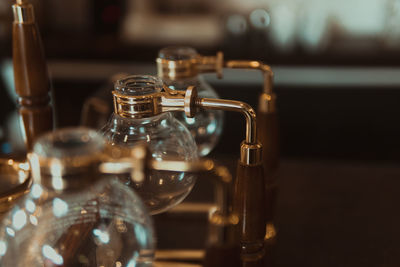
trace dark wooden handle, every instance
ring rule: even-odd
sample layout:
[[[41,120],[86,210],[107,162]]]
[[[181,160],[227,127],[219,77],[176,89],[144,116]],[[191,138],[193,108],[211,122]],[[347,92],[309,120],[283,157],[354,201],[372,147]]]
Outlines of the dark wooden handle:
[[[22,23],[14,22],[13,27],[13,60],[14,70],[15,90],[19,97],[18,103],[19,105],[19,112],[22,120],[27,149],[31,150],[34,140],[40,135],[45,132],[53,129],[53,113],[50,104],[50,84],[42,45],[38,29],[35,23]]]
[[[273,173],[277,168],[279,164],[279,136],[278,117],[276,112],[267,113],[258,111],[257,116],[257,136],[263,147],[263,160],[264,166],[266,173]]]
[[[276,171],[279,165],[279,136],[278,117],[276,112],[271,112],[267,113],[259,111],[257,115],[258,138],[261,143],[263,147],[263,160],[264,172],[266,187],[266,201],[267,209],[266,220],[270,222],[274,220],[274,209],[276,201],[277,190],[276,179]]]
[[[237,175],[235,184],[234,209],[239,217],[239,233],[242,251],[242,260],[250,265],[255,264],[257,265],[264,257],[264,239],[266,232],[266,227],[265,184],[263,169],[262,165],[252,166],[247,166],[240,163],[238,163]]]

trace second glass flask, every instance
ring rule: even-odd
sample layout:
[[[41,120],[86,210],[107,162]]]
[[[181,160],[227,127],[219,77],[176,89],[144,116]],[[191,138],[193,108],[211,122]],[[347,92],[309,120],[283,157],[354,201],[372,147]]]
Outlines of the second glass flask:
[[[197,159],[197,147],[188,129],[168,112],[157,114],[146,111],[146,105],[152,101],[152,96],[161,92],[163,88],[163,84],[161,80],[153,76],[141,75],[134,75],[118,80],[115,84],[113,93],[114,99],[114,112],[108,122],[101,130],[107,141],[113,145],[131,147],[140,142],[146,142],[150,151],[151,156],[157,160],[183,160],[187,161]],[[156,214],[164,211],[178,204],[189,194],[195,183],[195,176],[191,174],[182,172],[172,172],[151,170],[148,176],[145,180],[136,180],[128,175],[121,175],[120,178],[124,183],[134,189],[142,198],[149,210],[151,214]]]
[[[157,61],[158,67],[158,75],[167,86],[172,90],[179,92],[185,92],[188,86],[196,86],[199,97],[206,98],[213,98],[218,99],[219,97],[217,93],[205,80],[200,74],[199,70],[193,67],[193,61],[196,61],[199,55],[196,50],[190,47],[180,46],[173,46],[160,49]],[[175,117],[187,127],[191,133],[198,147],[198,152],[199,156],[205,156],[209,154],[217,144],[222,132],[224,116],[223,111],[219,110],[201,110],[192,118],[188,118],[184,113],[179,111],[174,113]],[[164,69],[165,65],[174,67],[172,72],[170,68]]]

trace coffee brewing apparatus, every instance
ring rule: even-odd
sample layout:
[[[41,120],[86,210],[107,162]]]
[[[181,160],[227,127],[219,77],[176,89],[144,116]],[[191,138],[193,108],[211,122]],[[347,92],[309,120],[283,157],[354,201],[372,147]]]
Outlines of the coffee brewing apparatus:
[[[256,112],[247,104],[240,101],[198,97],[196,87],[190,86],[183,92],[177,92],[164,85],[162,91],[135,96],[122,94],[116,91],[113,92],[115,110],[121,115],[131,117],[140,116],[144,114],[158,114],[174,111],[183,111],[188,118],[194,117],[201,110],[219,110],[239,112],[244,115],[246,122],[246,138],[240,145],[240,157],[238,161],[237,174],[232,198],[223,189],[220,197],[222,214],[230,218],[237,216],[237,220],[228,218],[226,225],[221,224],[217,214],[211,217],[220,230],[220,241],[223,242],[226,236],[226,229],[235,228],[235,234],[233,240],[238,240],[241,253],[241,259],[244,266],[254,266],[261,265],[264,254],[264,240],[266,229],[265,183],[263,167],[263,153],[262,146],[257,139],[257,133]],[[34,17],[33,6],[26,0],[18,0],[14,6],[13,47],[14,73],[20,113],[28,151],[30,151],[34,142],[38,136],[45,132],[53,129],[53,113],[51,108],[49,79],[38,32]],[[266,85],[260,103],[259,110],[266,113],[275,111],[275,99],[272,92],[272,73],[269,67],[258,62],[223,61],[221,53],[214,57],[196,57],[195,61],[189,62],[194,71],[214,71],[221,74],[224,66],[231,68],[244,68],[261,69],[265,74]],[[160,162],[154,161],[149,165],[153,169],[196,172],[215,170],[221,179],[230,176],[220,172],[222,168],[217,168],[209,161],[186,162],[169,160]],[[176,65],[161,61],[158,66],[162,76],[166,73],[173,76],[182,71],[180,62]],[[121,173],[127,162],[104,162],[100,165],[107,169],[113,169],[112,173]],[[32,166],[25,169],[32,173]],[[11,192],[9,196],[16,196],[16,192]],[[17,193],[25,192],[27,187]],[[183,62],[186,69],[188,62]]]

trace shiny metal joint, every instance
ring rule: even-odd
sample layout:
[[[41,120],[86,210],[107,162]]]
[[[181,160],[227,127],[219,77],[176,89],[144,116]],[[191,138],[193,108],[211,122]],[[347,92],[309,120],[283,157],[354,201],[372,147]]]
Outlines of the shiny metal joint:
[[[33,7],[30,3],[26,3],[23,1],[17,1],[17,4],[12,5],[14,19],[14,23],[21,24],[32,24],[35,22],[34,11]]]
[[[162,96],[158,93],[152,94],[151,95],[137,96],[134,97],[118,93],[117,91],[113,91],[114,109],[115,113],[125,118],[140,118],[152,116],[159,113],[158,106],[159,98]]]
[[[216,56],[204,56],[198,55],[194,58],[173,60],[172,59],[156,58],[157,65],[157,69],[158,73],[161,78],[165,78],[170,80],[174,80],[188,78],[193,77],[199,74],[199,73],[216,72],[218,77],[222,79],[223,61],[223,52],[218,52]]]
[[[241,164],[249,166],[254,166],[262,164],[262,145],[259,143],[250,143],[242,142],[241,146],[240,159]]]

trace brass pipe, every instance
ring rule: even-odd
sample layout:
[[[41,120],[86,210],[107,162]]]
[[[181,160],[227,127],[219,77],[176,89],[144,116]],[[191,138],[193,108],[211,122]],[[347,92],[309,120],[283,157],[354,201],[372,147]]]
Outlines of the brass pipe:
[[[235,69],[254,69],[262,71],[264,77],[263,92],[270,95],[273,93],[272,90],[273,86],[273,77],[274,75],[272,70],[271,67],[259,61],[236,60],[235,60],[225,61],[225,67]]]
[[[199,98],[195,100],[195,107],[207,109],[214,109],[231,111],[238,112],[242,113],[245,117],[246,121],[246,139],[242,143],[240,147],[240,162],[247,166],[252,166],[259,165],[262,161],[262,145],[258,142],[257,137],[257,133],[256,114],[253,108],[249,105],[245,103],[240,101],[230,100],[216,99],[204,98]],[[188,88],[187,92],[190,90]]]
[[[258,108],[258,112],[263,113],[276,113],[276,96],[273,90],[273,80],[274,74],[270,66],[259,61],[234,60],[229,61],[225,62],[224,66],[228,68],[237,69],[250,69],[259,70],[262,72],[264,81],[263,84],[263,91],[259,97]]]
[[[242,113],[245,117],[246,121],[246,137],[245,142],[248,144],[257,144],[256,121],[256,114],[254,110],[251,106],[246,103],[240,101],[219,99],[203,98],[199,98],[196,102],[196,106],[200,108],[209,109],[213,109],[231,111],[238,112]]]

